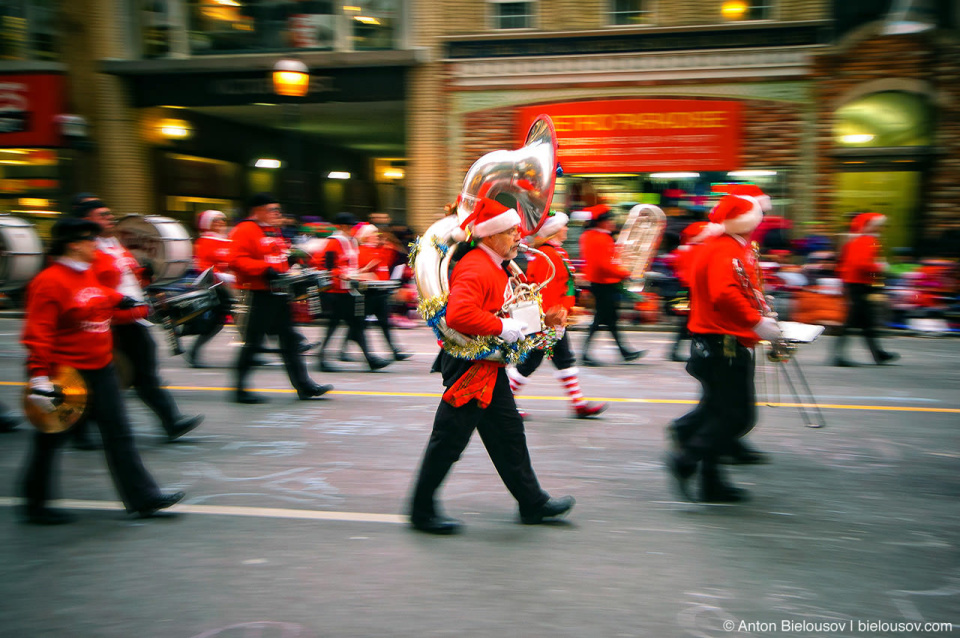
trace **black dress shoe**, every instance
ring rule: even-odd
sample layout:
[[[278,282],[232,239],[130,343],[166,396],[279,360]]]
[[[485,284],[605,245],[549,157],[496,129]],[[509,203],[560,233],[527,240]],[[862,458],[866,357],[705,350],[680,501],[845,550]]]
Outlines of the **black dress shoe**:
[[[321,396],[334,389],[334,386],[327,384],[322,385],[318,384],[314,384],[303,389],[297,391],[299,400],[307,400]]]
[[[154,516],[158,511],[169,508],[182,500],[185,496],[185,492],[179,491],[173,493],[163,494],[148,505],[137,510],[137,515],[142,518],[148,518]]]
[[[693,493],[690,484],[690,479],[696,472],[697,467],[696,463],[692,463],[685,461],[682,455],[678,453],[669,453],[665,460],[665,464],[668,471],[673,479],[674,485],[679,497],[683,500],[689,502],[696,502],[696,498]]]
[[[333,373],[338,373],[343,371],[340,367],[322,360],[319,364],[317,369],[322,372]]]
[[[20,417],[12,413],[8,412],[0,415],[0,432],[6,432],[15,428],[21,421]]]
[[[462,527],[462,521],[442,515],[436,515],[426,518],[417,518],[411,517],[410,522],[413,528],[423,532],[439,535],[449,535],[458,533]]]
[[[355,361],[354,357],[347,352],[343,350],[338,357],[339,361],[344,362],[351,362]]]
[[[881,352],[875,360],[878,365],[885,365],[899,360],[900,356],[898,353],[886,352]]]
[[[732,465],[749,465],[768,464],[770,461],[767,455],[738,441],[729,455],[724,455],[720,458],[721,462]]]
[[[840,357],[836,357],[833,362],[833,366],[838,367],[857,367],[857,364],[855,363]]]
[[[75,515],[65,510],[42,506],[38,507],[23,506],[20,511],[22,522],[35,525],[55,525],[68,524],[73,522],[77,519]]]
[[[575,498],[569,495],[558,498],[551,498],[539,508],[531,512],[520,512],[520,518],[522,523],[528,525],[540,524],[548,519],[555,519],[565,515],[572,509],[575,504]]]
[[[253,405],[266,403],[267,399],[261,396],[245,390],[240,390],[236,392],[234,400],[237,403]]]
[[[581,358],[583,365],[591,367],[599,367],[603,365],[603,364],[585,355]]]
[[[745,501],[749,499],[747,491],[724,482],[716,481],[712,481],[703,483],[701,490],[701,501],[705,503],[736,503]]]
[[[386,367],[392,363],[390,360],[376,357],[372,357],[368,359],[368,365],[372,371],[378,370]]]
[[[176,420],[167,433],[167,438],[168,442],[173,442],[194,429],[204,420],[204,415],[196,415],[192,416],[182,416]]]
[[[400,351],[394,351],[393,356],[396,361],[402,361],[410,359],[413,355],[409,353],[405,353]]]
[[[639,359],[644,356],[648,352],[645,350],[640,350],[636,351],[630,351],[622,353],[623,358],[625,362],[631,362]]]

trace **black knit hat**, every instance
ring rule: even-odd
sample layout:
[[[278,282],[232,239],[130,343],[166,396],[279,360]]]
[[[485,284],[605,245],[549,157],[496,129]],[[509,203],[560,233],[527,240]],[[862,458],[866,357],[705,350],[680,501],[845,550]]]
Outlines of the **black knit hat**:
[[[72,214],[74,217],[82,219],[86,217],[95,210],[103,208],[108,208],[105,203],[98,199],[94,199],[78,203],[72,207]]]
[[[99,197],[93,193],[89,192],[80,192],[75,194],[71,200],[71,207],[75,207],[79,205],[85,201],[83,200],[90,200],[99,199]]]
[[[71,217],[62,217],[53,226],[51,232],[52,241],[49,251],[50,256],[59,256],[64,254],[68,244],[78,241],[96,239],[101,230],[100,225],[93,221]]]
[[[248,203],[248,209],[251,210],[257,207],[280,203],[278,199],[272,194],[265,192],[261,192],[251,197]]]
[[[340,212],[335,215],[333,222],[334,225],[346,225],[353,226],[356,222],[356,218],[351,213],[347,212]]]

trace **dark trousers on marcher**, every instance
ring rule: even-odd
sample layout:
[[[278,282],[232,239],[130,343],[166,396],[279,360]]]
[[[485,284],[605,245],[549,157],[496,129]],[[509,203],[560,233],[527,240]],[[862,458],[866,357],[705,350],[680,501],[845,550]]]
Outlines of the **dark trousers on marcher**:
[[[119,386],[114,366],[110,365],[96,370],[79,370],[88,390],[88,412],[99,428],[110,473],[117,490],[127,510],[135,511],[147,508],[162,495],[157,485],[143,465],[136,447]],[[69,433],[47,434],[37,431],[34,436],[23,479],[23,493],[28,508],[34,509],[42,507],[52,496],[55,469],[54,462],[57,450]]]
[[[114,349],[124,360],[124,366],[132,375],[132,384],[138,396],[158,417],[164,430],[170,435],[175,423],[181,416],[172,394],[163,388],[158,368],[157,344],[153,338],[148,327],[136,322],[129,324],[119,324],[112,326]],[[87,412],[71,431],[77,439],[85,439],[88,435],[88,419],[93,417]]]
[[[757,416],[754,379],[755,365],[753,350],[740,345],[733,336],[692,334],[691,354],[686,366],[687,372],[700,382],[702,390],[700,402],[693,410],[676,420],[673,425],[686,462],[702,462],[704,474],[716,473],[717,457],[731,451],[739,438],[749,433],[756,424]]]
[[[347,339],[357,343],[368,362],[373,358],[365,338],[366,306],[362,297],[349,293],[323,293],[323,305],[325,309],[329,309],[329,321],[326,334],[320,349],[320,360],[323,361],[327,347],[333,336],[335,331],[342,322],[348,329]]]
[[[481,408],[474,400],[460,407],[454,407],[442,400],[436,412],[432,433],[423,458],[416,486],[414,490],[411,517],[420,520],[429,518],[436,513],[434,496],[452,466],[460,457],[476,429],[496,469],[507,488],[519,504],[521,513],[534,512],[549,500],[549,495],[542,490],[532,467],[525,436],[523,421],[518,412],[505,370],[501,368],[498,372],[492,400],[488,408]]]
[[[305,363],[299,351],[300,335],[295,331],[288,297],[267,291],[250,291],[250,303],[244,344],[238,356],[236,364],[236,386],[239,391],[246,390],[246,379],[252,366],[256,354],[260,351],[265,335],[274,335],[278,338],[280,354],[292,386],[299,391],[309,388],[312,384],[307,372]]]
[[[552,362],[557,370],[565,370],[575,366],[576,360],[570,344],[569,332],[565,331],[563,336],[556,344],[553,349]],[[516,366],[518,372],[525,377],[529,377],[541,364],[546,355],[545,350],[531,350],[527,357],[523,362]]]
[[[376,317],[378,326],[379,326],[387,344],[395,354],[399,349],[394,343],[389,319],[390,315],[390,300],[393,292],[374,290],[366,294],[365,298],[366,310],[368,314],[372,314]]]
[[[591,283],[590,290],[595,302],[595,314],[583,346],[583,358],[589,358],[589,344],[596,332],[605,327],[613,337],[621,354],[625,357],[630,351],[624,344],[621,338],[618,327],[618,311],[622,294],[622,287],[620,283],[608,284]]]
[[[876,290],[872,285],[851,283],[844,285],[848,306],[848,313],[847,318],[835,341],[835,358],[839,359],[843,358],[847,335],[850,329],[859,329],[875,361],[879,362],[883,359],[884,351],[877,338],[876,325],[876,312],[874,306],[868,297]]]

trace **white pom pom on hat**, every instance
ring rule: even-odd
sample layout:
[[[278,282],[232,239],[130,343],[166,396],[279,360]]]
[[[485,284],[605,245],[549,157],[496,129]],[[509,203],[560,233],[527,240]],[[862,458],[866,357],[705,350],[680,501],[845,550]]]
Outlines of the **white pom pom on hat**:
[[[741,195],[725,195],[711,212],[709,217],[711,222],[722,225],[726,234],[747,235],[757,228],[763,218],[763,214],[759,202],[753,197]]]

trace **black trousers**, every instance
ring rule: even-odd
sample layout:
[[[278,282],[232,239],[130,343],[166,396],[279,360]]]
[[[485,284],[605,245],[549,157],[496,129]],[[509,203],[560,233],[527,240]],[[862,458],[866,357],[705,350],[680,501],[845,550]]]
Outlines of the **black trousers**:
[[[88,413],[99,426],[108,467],[115,486],[127,510],[134,511],[146,508],[160,497],[160,489],[143,465],[135,443],[122,398],[114,366],[110,365],[96,370],[79,370],[88,388]],[[28,508],[40,508],[51,498],[55,472],[54,463],[56,452],[69,433],[47,434],[36,431],[24,474],[22,490]]]
[[[875,291],[874,287],[867,284],[844,284],[848,305],[848,313],[847,318],[835,341],[835,349],[834,353],[836,358],[843,358],[848,333],[852,328],[860,330],[875,362],[880,362],[885,353],[878,340],[876,329],[876,312],[873,304],[869,299],[869,295]]]
[[[576,359],[570,344],[569,332],[565,331],[563,336],[555,345],[553,351],[552,362],[557,370],[564,370],[573,367],[576,363]],[[517,371],[525,377],[529,377],[541,364],[546,354],[543,350],[532,350],[524,361],[517,366]]]
[[[349,293],[323,293],[322,301],[324,308],[328,308],[330,315],[326,334],[322,343],[319,355],[322,362],[327,347],[339,325],[343,322],[348,328],[347,339],[356,342],[369,362],[373,357],[365,338],[366,316],[367,309],[362,296],[358,297]]]
[[[398,350],[393,341],[389,319],[390,313],[390,300],[393,292],[375,291],[367,293],[365,297],[366,310],[368,314],[373,314],[376,318],[384,338],[391,350],[395,352]]]
[[[674,427],[684,454],[690,462],[703,461],[705,472],[715,471],[718,456],[729,452],[735,448],[738,439],[751,431],[757,422],[755,384],[755,364],[753,350],[740,345],[732,336],[692,334],[691,354],[686,366],[687,372],[701,383],[702,395],[697,407],[674,422]],[[725,338],[730,343],[724,347]]]
[[[436,514],[434,494],[468,444],[474,430],[478,431],[487,452],[506,487],[517,501],[522,513],[533,512],[547,502],[549,495],[542,490],[532,467],[525,436],[523,421],[518,412],[505,370],[501,368],[498,372],[492,400],[488,408],[482,408],[474,401],[460,407],[454,407],[444,401],[440,403],[436,413],[432,432],[422,461],[416,486],[414,490],[411,517],[415,519],[426,519]]]
[[[588,345],[596,332],[605,327],[613,337],[622,355],[628,354],[629,350],[623,343],[618,328],[618,311],[622,293],[622,287],[620,283],[608,284],[591,283],[590,289],[595,301],[595,314],[583,346],[583,356],[588,357]]]
[[[245,390],[247,377],[253,365],[255,355],[260,351],[265,335],[276,335],[279,342],[280,353],[289,379],[293,387],[298,390],[305,390],[313,384],[308,375],[305,362],[298,350],[301,338],[294,328],[288,297],[267,291],[250,290],[250,300],[244,344],[240,351],[236,364],[236,386],[238,390]]]

